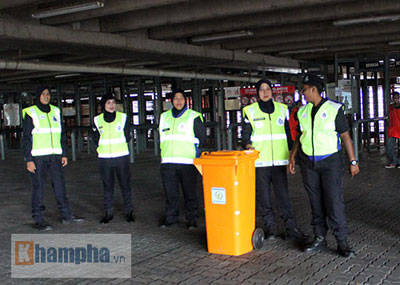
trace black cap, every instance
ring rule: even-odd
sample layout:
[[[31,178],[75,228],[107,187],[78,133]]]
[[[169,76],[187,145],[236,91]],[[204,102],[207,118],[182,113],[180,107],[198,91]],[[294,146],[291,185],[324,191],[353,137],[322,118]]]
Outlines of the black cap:
[[[257,95],[258,97],[259,93],[259,90],[262,84],[264,83],[268,84],[272,91],[272,83],[267,79],[263,78],[261,79],[256,83]]]
[[[322,91],[324,85],[324,81],[318,76],[316,75],[308,74],[303,77],[303,79],[302,83],[305,84],[309,85],[310,87],[314,86],[317,87],[320,92]]]
[[[174,97],[177,93],[181,93],[184,97],[186,100],[187,96],[185,94],[183,89],[177,88],[178,89],[174,89],[172,92],[171,94],[170,92],[170,100],[172,101]]]
[[[105,95],[103,95],[100,102],[102,109],[103,110],[105,110],[105,105],[108,100],[112,100],[113,98],[115,101],[115,98],[111,90],[108,90]]]

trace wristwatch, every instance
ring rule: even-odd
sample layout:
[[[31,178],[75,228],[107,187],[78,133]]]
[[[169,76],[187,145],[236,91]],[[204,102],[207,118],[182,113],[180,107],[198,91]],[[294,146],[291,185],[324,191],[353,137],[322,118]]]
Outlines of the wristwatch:
[[[353,166],[354,166],[358,165],[358,161],[356,160],[352,160],[351,162],[350,160],[350,165]]]

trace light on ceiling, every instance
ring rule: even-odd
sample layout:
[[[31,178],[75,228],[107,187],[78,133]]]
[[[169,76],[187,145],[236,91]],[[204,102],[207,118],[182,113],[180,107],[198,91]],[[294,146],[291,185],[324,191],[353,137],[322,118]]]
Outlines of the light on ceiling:
[[[328,49],[326,48],[315,48],[313,49],[309,49],[295,50],[279,52],[280,55],[299,54],[306,53],[311,53],[325,51]]]
[[[221,33],[215,34],[202,36],[192,37],[191,40],[192,43],[198,43],[209,42],[219,40],[231,39],[235,38],[250,37],[254,35],[253,31],[247,30],[243,30],[239,31],[235,31],[233,32]]]
[[[335,26],[344,26],[358,24],[362,24],[373,23],[382,22],[395,21],[400,20],[400,15],[389,15],[385,16],[381,16],[371,17],[361,18],[342,20],[338,20],[333,22],[334,27]]]
[[[104,2],[102,1],[93,1],[89,2],[86,2],[86,3],[69,6],[40,11],[36,13],[32,14],[32,18],[39,19],[56,16],[73,13],[78,12],[95,9],[104,7]]]
[[[400,45],[400,41],[391,41],[393,42],[388,42],[388,45]]]
[[[65,78],[77,76],[81,75],[81,73],[72,73],[70,74],[63,74],[53,76],[56,78]]]

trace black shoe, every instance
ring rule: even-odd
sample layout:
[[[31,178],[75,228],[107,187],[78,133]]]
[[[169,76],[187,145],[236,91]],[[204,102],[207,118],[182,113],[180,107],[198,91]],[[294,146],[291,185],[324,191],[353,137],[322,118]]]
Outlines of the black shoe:
[[[354,257],[355,255],[355,253],[348,244],[347,241],[348,240],[341,240],[343,241],[337,240],[337,251],[340,256],[345,257]]]
[[[110,222],[113,218],[113,213],[111,212],[106,212],[105,216],[100,220],[100,223],[102,223],[106,224]]]
[[[294,228],[292,229],[288,229],[284,232],[283,237],[285,240],[289,240],[301,242],[305,241],[307,237],[307,235],[304,235],[298,228]]]
[[[47,224],[45,221],[41,221],[43,222],[35,223],[35,228],[39,230],[40,231],[49,231],[53,229],[51,225]]]
[[[264,240],[275,240],[276,234],[275,236],[275,232],[274,230],[270,228],[266,228],[264,232]]]
[[[131,211],[127,213],[125,217],[126,217],[126,221],[129,223],[133,223],[134,221],[134,219],[133,212]]]
[[[197,222],[195,221],[191,221],[193,222],[188,222],[187,225],[186,224],[188,230],[194,230],[198,228]]]
[[[311,253],[319,251],[327,248],[327,242],[325,238],[326,237],[321,236],[317,236],[313,242],[312,244],[306,246],[304,250],[304,252],[309,253]]]
[[[178,222],[172,222],[164,220],[164,222],[163,220],[160,224],[160,228],[169,228],[176,227],[178,224]]]
[[[62,219],[61,222],[62,224],[66,224],[66,225],[70,224],[74,224],[81,223],[85,221],[84,218],[80,217],[75,217],[73,216],[69,219]]]

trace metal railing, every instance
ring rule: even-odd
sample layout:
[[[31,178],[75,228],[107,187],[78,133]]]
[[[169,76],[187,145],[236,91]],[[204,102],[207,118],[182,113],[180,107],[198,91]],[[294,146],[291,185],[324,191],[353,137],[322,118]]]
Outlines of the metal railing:
[[[215,129],[215,137],[217,148],[217,150],[221,150],[222,149],[221,140],[221,131],[219,122],[208,122],[203,125],[207,128],[211,128]]]
[[[233,130],[242,125],[240,124],[242,123],[231,123],[227,129],[227,133],[228,135],[227,139],[228,143],[228,150],[233,150]]]
[[[373,122],[382,121],[382,120],[387,122],[388,121],[388,117],[386,116],[387,117],[374,118],[361,120],[357,120],[353,122],[352,130],[353,138],[354,151],[356,159],[357,160],[359,160],[359,139],[358,135],[359,131],[359,125],[362,123],[368,123]]]

